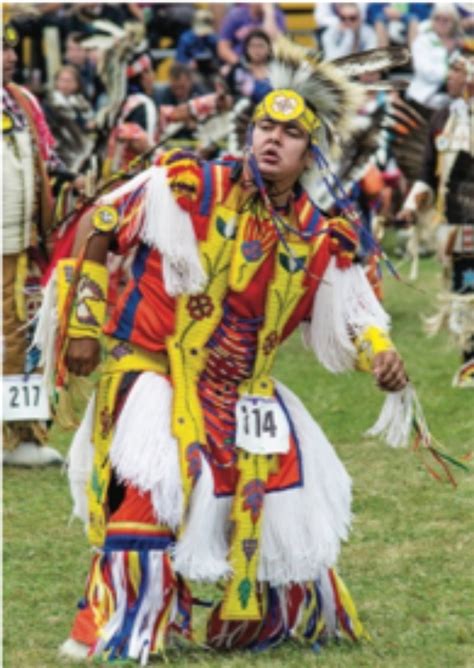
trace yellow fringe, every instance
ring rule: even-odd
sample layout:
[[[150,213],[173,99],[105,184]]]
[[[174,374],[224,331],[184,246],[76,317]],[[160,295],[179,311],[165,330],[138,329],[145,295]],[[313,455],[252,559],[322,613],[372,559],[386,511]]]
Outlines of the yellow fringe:
[[[26,252],[22,252],[18,257],[14,287],[14,296],[16,312],[18,319],[24,323],[26,320],[26,310],[25,287],[28,271],[28,260]]]

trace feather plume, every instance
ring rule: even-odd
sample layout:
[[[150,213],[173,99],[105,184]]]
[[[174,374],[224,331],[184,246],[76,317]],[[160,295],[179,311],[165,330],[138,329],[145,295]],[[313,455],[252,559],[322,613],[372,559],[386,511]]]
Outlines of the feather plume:
[[[273,89],[290,88],[300,94],[315,110],[322,123],[321,133],[323,138],[332,141],[350,136],[351,126],[351,120],[364,99],[364,91],[362,86],[348,80],[346,76],[333,64],[325,62],[318,62],[313,51],[292,43],[285,38],[280,38],[276,43],[274,49],[274,58],[269,67],[269,78]]]
[[[432,112],[428,109],[416,108],[411,104],[399,100],[390,101],[384,125],[390,137],[390,146],[398,165],[409,181],[413,182],[418,179],[421,172],[424,152],[429,130],[429,119]]]
[[[396,46],[397,47],[378,48],[347,56],[331,61],[346,77],[357,77],[365,73],[380,71],[387,69],[391,69],[406,64],[410,59],[410,53],[407,48]]]
[[[116,38],[122,38],[126,36],[126,32],[127,31],[110,21],[102,19],[97,19],[92,22],[92,26],[95,32],[102,32],[110,35]]]
[[[397,79],[383,80],[364,85],[365,90],[370,92],[385,91],[403,91],[408,87],[409,83],[407,80]]]

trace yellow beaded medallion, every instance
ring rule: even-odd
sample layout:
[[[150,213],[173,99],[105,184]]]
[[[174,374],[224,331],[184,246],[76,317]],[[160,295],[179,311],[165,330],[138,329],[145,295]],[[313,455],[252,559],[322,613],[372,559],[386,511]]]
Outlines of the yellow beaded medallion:
[[[118,212],[114,207],[105,205],[98,208],[94,213],[92,217],[92,222],[95,228],[96,229],[101,232],[111,232],[118,226]]]
[[[303,97],[294,91],[287,89],[277,89],[266,95],[265,97],[256,108],[253,119],[255,121],[266,117],[281,123],[286,123],[292,121],[296,121],[311,135],[322,124],[316,115],[307,105]]]

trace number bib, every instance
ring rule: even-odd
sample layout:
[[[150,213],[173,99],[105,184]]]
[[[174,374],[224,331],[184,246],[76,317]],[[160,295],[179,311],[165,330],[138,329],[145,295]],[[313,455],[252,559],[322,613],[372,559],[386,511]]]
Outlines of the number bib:
[[[2,404],[3,414],[2,419],[5,421],[15,421],[48,420],[50,417],[49,404],[46,389],[41,375],[30,375],[27,380],[21,375],[10,375],[3,377],[3,393]]]
[[[236,445],[250,453],[259,455],[272,454],[284,454],[289,451],[290,435],[288,420],[280,404],[274,399],[248,395],[240,398],[236,405]]]

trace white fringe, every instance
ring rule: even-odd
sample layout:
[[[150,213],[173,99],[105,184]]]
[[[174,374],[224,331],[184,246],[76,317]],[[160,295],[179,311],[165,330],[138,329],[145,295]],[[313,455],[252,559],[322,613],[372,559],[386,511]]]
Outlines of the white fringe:
[[[408,384],[404,389],[398,392],[388,393],[379,416],[376,422],[364,435],[375,437],[380,436],[392,447],[407,447],[412,426],[416,396],[413,387]]]
[[[142,667],[147,665],[149,656],[153,631],[160,611],[164,603],[163,563],[164,555],[162,551],[148,551],[149,569],[148,589],[138,612],[131,634],[129,648],[129,657],[139,660]]]
[[[88,520],[88,508],[87,489],[92,471],[94,451],[94,447],[92,443],[93,424],[94,420],[95,398],[95,393],[89,401],[88,405],[81,423],[73,438],[67,458],[67,467],[70,491],[73,501],[73,505],[72,516],[80,518],[87,526]]]
[[[43,296],[41,306],[36,315],[37,321],[34,336],[31,347],[36,347],[41,351],[41,355],[39,364],[43,369],[43,377],[50,395],[52,391],[53,377],[56,363],[55,348],[56,338],[58,330],[57,295],[57,269],[54,269],[43,291]]]
[[[200,262],[197,243],[191,219],[188,213],[178,205],[171,191],[166,177],[167,171],[166,167],[152,166],[124,185],[100,198],[99,204],[112,204],[125,195],[132,192],[142,185],[146,184],[140,236],[143,241],[160,252],[163,257],[163,272],[165,287],[169,295],[192,294],[202,291],[206,281],[206,275]]]
[[[317,579],[325,569],[334,565],[338,556],[341,541],[347,539],[351,518],[351,480],[333,449],[318,426],[295,395],[279,383],[278,390],[295,423],[303,464],[303,487],[266,494],[264,504],[261,550],[258,578],[275,586]],[[218,498],[214,497],[212,476],[208,465],[205,461],[203,471],[193,495],[189,520],[183,535],[176,546],[173,567],[185,577],[192,580],[214,581],[231,573],[226,557],[228,553],[231,527],[229,519],[233,498]]]
[[[278,390],[294,423],[301,453],[303,469],[303,486],[292,489],[270,493],[265,496],[260,560],[258,578],[275,586],[315,579],[327,568],[336,564],[341,541],[347,539],[351,518],[351,481],[341,462],[319,427],[296,396],[279,383]],[[183,503],[176,442],[170,432],[172,390],[168,380],[148,371],[142,374],[132,389],[119,418],[111,447],[111,462],[120,479],[132,483],[142,490],[151,492],[154,509],[159,519],[173,528],[179,527]],[[229,497],[216,498],[211,468],[203,457],[201,475],[192,494],[190,510],[184,530],[173,551],[174,569],[188,579],[198,581],[214,581],[231,576],[231,569],[227,560],[231,527],[229,519],[233,498]],[[92,448],[91,441],[94,399],[91,399],[82,424],[74,439],[69,457],[69,476],[75,514],[87,521],[86,488],[92,465]]]
[[[129,395],[118,420],[112,440],[110,455],[112,465],[120,481],[130,482],[142,491],[150,491],[153,508],[159,520],[174,528],[179,526],[183,509],[183,503],[178,456],[178,446],[171,432],[170,418],[172,389],[166,379],[152,372],[145,372],[138,378]],[[71,495],[73,500],[73,515],[88,523],[87,487],[92,471],[94,447],[92,441],[94,421],[95,395],[90,400],[82,422],[73,439],[68,456],[68,475]],[[136,425],[140,425],[139,436]]]
[[[130,633],[130,641],[128,651],[128,658],[140,660],[140,665],[147,665],[152,635],[158,614],[164,603],[163,561],[164,555],[162,551],[148,551],[147,556],[149,569],[146,592],[139,609]],[[127,605],[127,588],[125,578],[124,560],[126,553],[122,552],[110,552],[112,579],[112,587],[116,597],[116,609],[105,626],[94,649],[94,655],[100,655],[109,641],[123,626]]]
[[[188,579],[202,581],[214,581],[231,576],[231,568],[227,560],[229,532],[230,528],[229,519],[232,502],[232,497],[217,498],[214,494],[214,486],[212,470],[203,456],[201,475],[193,491],[189,516],[183,534],[175,546],[173,564],[175,570]]]
[[[145,372],[140,375],[131,390],[118,419],[112,441],[110,453],[111,463],[120,481],[127,481],[141,490],[150,492],[153,506],[159,520],[176,530],[182,520],[183,502],[178,455],[178,444],[171,432],[172,389],[167,379],[153,372]]]
[[[122,185],[100,197],[97,201],[97,206],[109,205],[113,205],[124,196],[131,193],[136,190],[149,180],[151,177],[153,166],[139,173],[139,174],[132,179],[126,182]]]
[[[335,258],[331,258],[315,297],[310,325],[303,328],[303,337],[306,344],[312,348],[321,364],[331,372],[338,373],[353,369],[356,361],[356,351],[352,337],[359,335],[367,326],[375,325],[388,332],[390,320],[374,293],[361,266],[354,265],[346,269],[337,268]]]
[[[320,428],[298,398],[281,383],[277,383],[277,389],[290,415],[295,427],[301,453],[303,470],[303,486],[288,490],[270,493],[265,495],[260,563],[257,578],[274,586],[317,579],[326,568],[334,566],[339,554],[341,541],[347,540],[351,522],[351,479]]]
[[[164,260],[163,269],[165,288],[171,296],[187,293],[193,294],[202,291],[206,280],[206,276],[200,262],[195,234],[190,216],[177,203],[168,184],[166,176],[166,167],[151,167],[152,173],[146,192],[144,225],[141,237],[144,241],[161,252]]]

